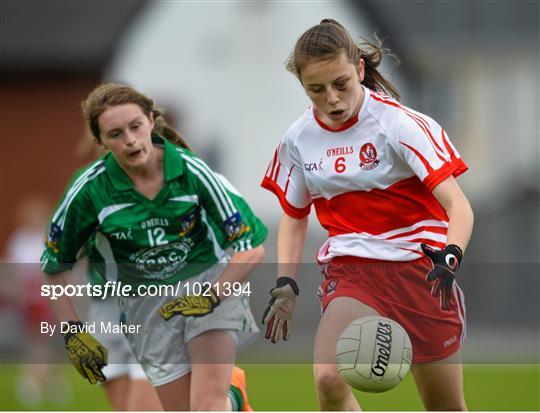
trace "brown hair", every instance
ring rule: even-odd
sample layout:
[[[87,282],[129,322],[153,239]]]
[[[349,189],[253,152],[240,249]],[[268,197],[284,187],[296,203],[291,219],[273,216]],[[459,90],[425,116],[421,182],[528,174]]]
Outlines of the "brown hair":
[[[137,104],[149,119],[152,112],[154,123],[154,127],[152,132],[162,136],[170,142],[178,146],[191,149],[179,132],[178,132],[165,121],[162,111],[154,106],[154,101],[150,98],[128,86],[114,83],[106,83],[95,88],[82,103],[82,111],[92,134],[98,142],[101,142],[98,118],[108,107],[119,105],[132,103]]]
[[[365,76],[362,83],[370,89],[390,95],[396,99],[400,97],[398,92],[394,85],[383,77],[377,69],[381,62],[384,55],[388,55],[394,58],[395,62],[400,63],[395,55],[390,54],[388,49],[382,49],[382,42],[375,35],[375,44],[363,39],[362,43],[356,44],[347,30],[339,23],[332,19],[323,19],[319,24],[309,29],[301,35],[286,62],[286,69],[296,75],[301,81],[301,71],[309,61],[332,58],[343,51],[350,62],[356,65],[362,57],[365,63]]]

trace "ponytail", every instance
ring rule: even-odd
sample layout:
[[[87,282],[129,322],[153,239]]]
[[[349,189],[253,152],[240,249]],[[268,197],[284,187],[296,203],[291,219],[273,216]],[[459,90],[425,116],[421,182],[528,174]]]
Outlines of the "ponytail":
[[[163,137],[171,143],[178,146],[191,150],[190,146],[188,144],[181,134],[168,124],[165,119],[162,111],[158,109],[153,109],[152,112],[154,120],[154,127],[152,132],[157,134]]]

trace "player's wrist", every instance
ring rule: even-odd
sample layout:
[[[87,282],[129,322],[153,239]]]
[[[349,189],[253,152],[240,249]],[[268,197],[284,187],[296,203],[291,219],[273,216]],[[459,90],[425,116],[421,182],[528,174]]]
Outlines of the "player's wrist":
[[[293,278],[286,276],[279,276],[276,280],[276,284],[275,289],[281,288],[286,286],[289,285],[296,296],[300,295],[299,294],[299,288],[296,282]]]
[[[69,320],[68,322],[67,320],[68,327],[65,332],[61,330],[61,334],[63,337],[66,344],[68,343],[69,339],[77,334],[83,329],[83,325],[81,321],[75,320]]]

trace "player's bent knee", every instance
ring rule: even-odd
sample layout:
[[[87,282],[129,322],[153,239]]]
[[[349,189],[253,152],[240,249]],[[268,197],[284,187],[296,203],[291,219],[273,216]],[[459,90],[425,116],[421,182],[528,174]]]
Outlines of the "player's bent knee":
[[[318,393],[320,397],[327,399],[339,399],[341,398],[350,391],[348,385],[344,382],[339,373],[334,365],[315,365],[315,380]]]

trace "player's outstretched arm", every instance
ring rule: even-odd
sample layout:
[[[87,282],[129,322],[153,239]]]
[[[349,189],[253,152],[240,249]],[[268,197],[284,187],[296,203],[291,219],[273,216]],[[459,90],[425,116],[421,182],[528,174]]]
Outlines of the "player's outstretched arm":
[[[308,217],[297,219],[284,214],[281,220],[279,229],[277,246],[278,254],[278,276],[276,282],[276,286],[270,291],[271,299],[263,315],[263,324],[267,325],[265,338],[271,340],[271,342],[276,343],[282,338],[285,342],[289,338],[291,327],[292,316],[294,309],[296,297],[300,292],[295,280],[302,257],[303,253],[308,224]]]
[[[433,282],[432,291],[433,296],[439,296],[442,310],[450,311],[450,304],[454,279],[471,236],[474,219],[474,215],[468,200],[453,177],[449,177],[434,188],[433,195],[445,209],[449,217],[449,225],[447,233],[447,242],[445,248],[441,250],[436,250],[422,243],[422,251],[433,261],[433,268],[427,275],[427,281]]]

